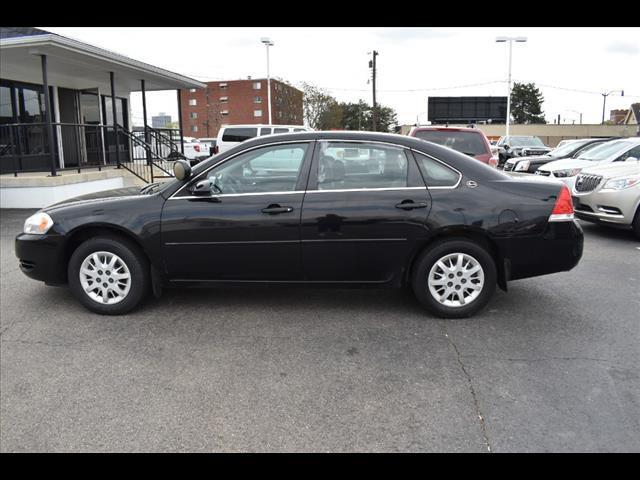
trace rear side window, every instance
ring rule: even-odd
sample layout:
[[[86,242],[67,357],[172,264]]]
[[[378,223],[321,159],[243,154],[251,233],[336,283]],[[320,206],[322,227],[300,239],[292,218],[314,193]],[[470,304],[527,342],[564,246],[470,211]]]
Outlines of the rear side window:
[[[306,131],[305,129],[301,128],[296,128],[292,131],[297,132],[302,132]]]
[[[224,131],[222,141],[229,142],[242,142],[246,140],[257,136],[257,128],[229,128]]]
[[[317,176],[319,190],[346,189],[395,188],[402,188],[407,186],[408,164],[404,149],[390,145],[344,142],[321,142]]]
[[[261,128],[260,130],[260,134],[261,136],[266,135],[270,135],[271,133],[271,128]]]
[[[481,134],[476,132],[472,132],[449,130],[417,130],[414,135],[418,138],[447,147],[468,155],[479,155],[488,153],[487,147]]]
[[[284,133],[288,133],[289,131],[289,129],[287,128],[274,128],[274,134]]]
[[[460,174],[444,164],[418,152],[414,152],[418,165],[425,181],[427,187],[452,187],[456,186],[460,178]]]

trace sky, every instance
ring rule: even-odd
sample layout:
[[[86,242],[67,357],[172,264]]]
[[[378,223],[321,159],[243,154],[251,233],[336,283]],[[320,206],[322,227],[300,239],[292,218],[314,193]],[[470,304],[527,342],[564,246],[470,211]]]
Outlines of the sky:
[[[199,27],[195,28],[161,27],[39,27],[46,30],[83,41],[202,81],[266,77],[266,48],[259,39],[269,36],[276,44],[270,48],[270,69],[272,78],[280,78],[297,87],[304,81],[325,89],[340,101],[372,101],[371,71],[368,66],[372,50],[377,50],[377,101],[396,110],[399,124],[426,123],[428,96],[505,96],[507,92],[508,60],[508,44],[495,42],[496,36],[527,36],[527,43],[513,43],[512,76],[514,81],[534,82],[544,96],[543,109],[548,122],[552,123],[560,114],[562,123],[579,123],[581,112],[583,123],[601,123],[604,92],[624,90],[624,97],[615,92],[607,97],[606,120],[610,109],[628,108],[631,103],[640,102],[640,28],[562,27],[393,28],[353,27]],[[164,112],[177,119],[176,95],[174,91],[147,93],[148,116]],[[134,124],[142,124],[141,95],[133,94],[131,105]]]

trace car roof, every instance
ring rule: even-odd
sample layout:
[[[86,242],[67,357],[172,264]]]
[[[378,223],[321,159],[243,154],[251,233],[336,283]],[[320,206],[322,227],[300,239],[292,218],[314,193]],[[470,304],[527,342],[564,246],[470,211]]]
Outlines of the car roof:
[[[310,128],[303,125],[287,125],[265,124],[235,124],[231,125],[220,126],[220,129],[236,128],[303,128],[307,129]]]
[[[479,133],[483,133],[482,131],[476,128],[466,127],[461,127],[441,126],[434,125],[430,126],[413,127],[412,132],[422,131],[437,130],[461,131]]]

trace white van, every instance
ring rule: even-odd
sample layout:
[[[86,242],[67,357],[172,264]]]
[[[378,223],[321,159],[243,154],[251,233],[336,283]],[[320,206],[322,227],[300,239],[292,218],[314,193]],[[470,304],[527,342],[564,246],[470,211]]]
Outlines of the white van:
[[[229,125],[221,127],[218,133],[216,146],[214,152],[221,153],[244,141],[258,136],[297,132],[306,132],[314,130],[301,125],[262,125],[250,124],[248,125]]]

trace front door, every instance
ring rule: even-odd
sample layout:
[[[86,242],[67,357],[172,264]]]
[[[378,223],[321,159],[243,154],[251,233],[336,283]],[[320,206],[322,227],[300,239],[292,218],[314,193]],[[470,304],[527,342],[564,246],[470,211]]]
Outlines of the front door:
[[[380,143],[333,141],[318,142],[307,193],[304,200],[301,224],[303,267],[307,280],[318,282],[364,282],[385,283],[398,279],[412,254],[428,234],[426,223],[430,208],[430,197],[409,150],[395,145]]]
[[[165,203],[162,216],[162,243],[167,272],[172,280],[227,281],[295,281],[301,278],[299,223],[302,203],[314,142],[296,142],[263,146],[241,153],[196,177]],[[210,191],[210,195],[194,196],[191,190],[196,184],[202,187],[203,183]]]

